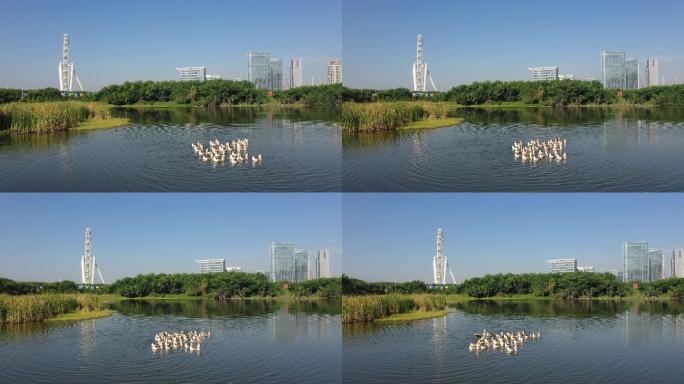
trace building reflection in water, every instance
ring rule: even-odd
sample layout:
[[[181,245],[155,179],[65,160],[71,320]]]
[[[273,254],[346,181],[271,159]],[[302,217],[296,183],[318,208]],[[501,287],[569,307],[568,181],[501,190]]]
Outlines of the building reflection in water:
[[[665,326],[662,314],[654,313],[647,311],[640,311],[639,304],[634,303],[629,310],[628,308],[624,313],[625,329],[625,343],[633,345],[643,345],[658,341],[664,340]]]
[[[447,316],[443,316],[432,319],[432,326],[433,328],[432,337],[435,365],[437,367],[441,367],[448,363],[447,348],[448,339],[447,328]]]
[[[624,112],[617,112],[614,119],[603,122],[603,128],[602,143],[603,147],[610,151],[623,151],[629,148],[643,145],[654,146],[658,146],[662,125],[660,122],[637,119],[624,118]]]
[[[92,355],[95,350],[96,346],[96,320],[84,320],[77,322],[79,329],[80,339],[79,337],[80,344],[80,348],[82,359],[87,361],[90,356]]]

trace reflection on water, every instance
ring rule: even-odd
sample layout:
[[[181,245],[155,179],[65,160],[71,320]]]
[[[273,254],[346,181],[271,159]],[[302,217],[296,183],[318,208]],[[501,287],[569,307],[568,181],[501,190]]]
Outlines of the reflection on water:
[[[385,382],[401,382],[424,383],[434,382],[541,383],[584,383],[591,382],[610,383],[677,382],[680,378],[679,360],[684,352],[684,303],[663,302],[579,301],[535,300],[530,301],[494,300],[481,300],[450,305],[450,314],[443,318],[393,324],[344,324],[343,329],[343,365],[345,381],[362,383]],[[473,334],[485,328],[491,330],[542,330],[543,334],[541,341],[522,346],[518,354],[513,356],[493,351],[474,353],[468,352],[468,344],[474,340]]]
[[[453,110],[452,115],[466,119],[462,125],[432,130],[388,132],[368,134],[361,133],[343,134],[343,187],[345,191],[684,191],[684,169],[680,166],[684,161],[684,109],[516,108],[498,109],[464,108]],[[515,161],[510,151],[511,144],[516,140],[549,139],[555,137],[567,138],[568,144],[568,160],[561,165],[553,163],[521,164]]]
[[[102,383],[121,382],[282,383],[341,383],[341,341],[340,318],[341,305],[339,301],[281,302],[258,300],[231,300],[222,302],[205,300],[131,300],[113,304],[118,313],[108,318],[58,324],[34,324],[0,327],[0,382],[35,383],[76,382]],[[211,330],[212,338],[202,345],[202,353],[155,353],[149,347],[155,333],[162,331],[178,331],[191,329]]]

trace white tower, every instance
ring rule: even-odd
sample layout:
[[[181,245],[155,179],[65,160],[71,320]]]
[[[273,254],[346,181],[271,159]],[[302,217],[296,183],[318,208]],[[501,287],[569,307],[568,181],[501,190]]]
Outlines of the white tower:
[[[59,64],[59,77],[60,91],[64,93],[73,91],[73,81],[75,77],[81,92],[83,88],[75,70],[75,66],[73,62],[71,62],[70,55],[70,35],[65,33],[63,37],[63,51],[62,60]]]
[[[448,270],[454,284],[456,283],[452,272],[448,263],[447,257],[444,255],[443,248],[443,233],[441,227],[437,231],[436,250],[436,254],[433,259],[433,266],[434,284],[442,285],[446,285],[446,274]]]
[[[96,259],[92,252],[91,241],[92,243],[92,237],[91,230],[88,226],[85,230],[85,245],[84,254],[81,260],[82,280],[82,284],[89,285],[95,284],[95,272],[96,270],[103,284],[105,284],[105,282],[98,267],[97,268]]]
[[[438,90],[437,89],[432,79],[428,70],[428,64],[424,61],[423,48],[423,38],[421,34],[418,34],[417,38],[416,57],[416,61],[413,65],[413,90],[416,92],[423,92],[427,91],[427,80],[429,79],[434,91]]]

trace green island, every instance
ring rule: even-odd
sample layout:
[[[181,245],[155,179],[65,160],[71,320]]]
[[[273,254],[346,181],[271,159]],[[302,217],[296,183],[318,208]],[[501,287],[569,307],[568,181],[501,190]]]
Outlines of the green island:
[[[265,300],[269,301],[316,300],[334,299],[341,297],[341,278],[324,278],[292,283],[272,283],[263,273],[220,272],[214,273],[143,274],[118,280],[111,284],[88,287],[80,286],[72,281],[50,282],[20,282],[0,277],[0,324],[7,323],[13,324],[30,322],[83,320],[105,317],[115,313],[108,305],[112,303],[125,300]]]
[[[487,275],[466,280],[460,284],[447,285],[443,287],[431,287],[421,281],[415,281],[399,283],[381,282],[368,282],[342,275],[343,300],[343,323],[383,321],[406,321],[447,315],[446,305],[479,300],[571,300],[584,301],[588,300],[641,302],[646,301],[678,301],[684,299],[684,278],[671,278],[651,282],[627,283],[619,281],[615,275],[608,273],[569,272],[571,273],[540,273]]]

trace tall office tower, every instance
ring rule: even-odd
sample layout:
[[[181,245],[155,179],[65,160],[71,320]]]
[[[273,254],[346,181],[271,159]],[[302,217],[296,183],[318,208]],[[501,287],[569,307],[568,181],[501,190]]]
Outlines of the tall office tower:
[[[640,281],[645,282],[649,282],[649,251],[647,242],[624,242],[623,247],[624,273],[623,278],[625,282]]]
[[[290,62],[289,75],[289,88],[295,88],[303,86],[302,67],[302,63],[301,59],[297,58],[293,58]]]
[[[226,270],[225,263],[225,259],[204,259],[202,260],[195,260],[195,262],[199,264],[198,269],[199,273],[206,273],[225,272]]]
[[[625,89],[626,85],[625,54],[624,52],[618,52],[602,51],[601,55],[602,67],[602,82],[605,89]]]
[[[684,249],[673,249],[672,264],[673,273],[672,277],[684,278]]]
[[[662,250],[658,249],[649,249],[648,258],[648,281],[651,282],[659,280],[663,278],[663,254]]]
[[[532,81],[559,80],[559,66],[552,67],[532,67],[527,69],[532,72]]]
[[[295,250],[294,259],[294,282],[302,282],[308,280],[309,272],[308,266],[309,262],[308,257],[308,251],[304,250]]]
[[[342,83],[342,59],[335,59],[330,61],[329,60],[328,69],[328,84],[333,84]]]
[[[640,82],[639,73],[640,73],[638,59],[636,58],[625,59],[625,72],[626,84],[625,89],[630,90],[634,90],[639,88],[639,80]]]
[[[418,33],[416,43],[416,61],[413,65],[413,88],[414,92],[423,92],[427,91],[427,82],[429,78],[434,90],[437,90],[428,70],[428,66],[424,59],[423,46],[423,38],[421,34]]]
[[[295,255],[294,244],[290,243],[284,243],[272,242],[270,252],[270,264],[271,270],[270,274],[272,282],[288,281],[293,283],[295,276],[294,277],[295,262]]]
[[[574,257],[571,259],[560,259],[546,260],[550,265],[550,272],[555,273],[578,272],[577,261]]]
[[[181,81],[203,81],[207,80],[206,67],[181,67],[176,69],[179,73],[179,77]]]
[[[271,60],[271,56],[269,52],[262,52],[248,51],[248,81],[252,82],[257,89],[265,89],[269,90],[272,89]]]
[[[283,89],[283,64],[282,60],[274,57],[271,61],[271,90],[275,91],[279,91]]]
[[[649,58],[646,60],[645,73],[645,81],[644,85],[648,87],[649,86],[655,86],[660,85],[659,76],[659,64],[657,59],[653,58]]]
[[[316,267],[315,278],[327,278],[332,277],[330,270],[330,254],[328,250],[319,250],[316,261]]]

